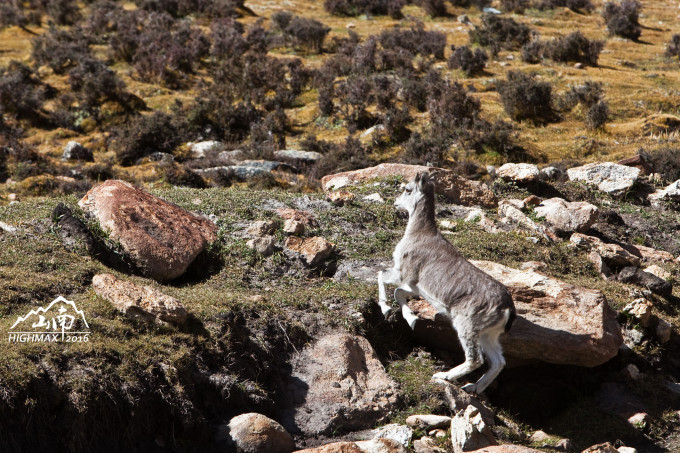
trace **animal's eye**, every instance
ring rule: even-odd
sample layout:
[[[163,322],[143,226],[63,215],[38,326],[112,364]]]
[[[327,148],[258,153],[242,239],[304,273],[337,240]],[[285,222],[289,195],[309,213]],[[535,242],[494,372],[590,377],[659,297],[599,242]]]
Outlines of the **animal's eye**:
[[[412,189],[406,188],[405,191],[408,195],[409,194],[412,192]]]

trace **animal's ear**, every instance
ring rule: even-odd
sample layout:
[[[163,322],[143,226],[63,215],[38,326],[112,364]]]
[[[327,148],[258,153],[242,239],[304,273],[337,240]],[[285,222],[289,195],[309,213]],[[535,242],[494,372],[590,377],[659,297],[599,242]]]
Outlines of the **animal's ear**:
[[[424,173],[419,173],[419,178],[418,183],[421,189],[430,181],[430,176],[428,172],[422,172]]]
[[[417,184],[419,184],[423,173],[420,172],[416,174],[414,178],[414,182]]]

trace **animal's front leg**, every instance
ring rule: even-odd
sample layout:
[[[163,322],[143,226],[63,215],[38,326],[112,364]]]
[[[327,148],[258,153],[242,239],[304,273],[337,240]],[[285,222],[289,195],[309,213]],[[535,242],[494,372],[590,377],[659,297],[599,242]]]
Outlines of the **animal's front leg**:
[[[415,325],[418,318],[408,306],[407,301],[409,296],[414,296],[418,294],[411,288],[407,285],[403,285],[396,289],[394,294],[397,301],[400,305],[402,310],[402,314],[404,318],[407,322],[413,331],[415,329]]]
[[[391,268],[391,269],[380,271],[378,276],[379,292],[379,303],[382,312],[385,317],[388,315],[391,310],[391,306],[387,302],[387,298],[386,293],[385,284],[395,284],[399,283],[400,279],[400,274],[398,270]]]

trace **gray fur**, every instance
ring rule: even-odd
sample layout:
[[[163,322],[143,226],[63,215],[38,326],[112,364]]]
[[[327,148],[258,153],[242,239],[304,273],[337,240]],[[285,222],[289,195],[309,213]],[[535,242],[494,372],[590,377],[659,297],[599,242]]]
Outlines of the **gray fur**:
[[[409,211],[409,221],[404,235],[393,253],[394,267],[380,272],[378,277],[380,294],[379,301],[383,314],[387,314],[391,308],[387,303],[385,284],[396,284],[395,298],[400,305],[405,319],[413,329],[417,318],[406,304],[408,297],[422,297],[441,313],[448,316],[459,337],[466,359],[464,363],[446,372],[436,373],[432,379],[455,380],[480,367],[484,362],[484,355],[489,360],[489,370],[474,384],[468,384],[462,388],[471,393],[482,393],[505,366],[499,336],[509,329],[515,316],[515,310],[512,298],[506,287],[470,263],[437,229],[434,212],[434,184],[427,173],[421,173],[407,185],[403,194],[396,200],[395,205]]]

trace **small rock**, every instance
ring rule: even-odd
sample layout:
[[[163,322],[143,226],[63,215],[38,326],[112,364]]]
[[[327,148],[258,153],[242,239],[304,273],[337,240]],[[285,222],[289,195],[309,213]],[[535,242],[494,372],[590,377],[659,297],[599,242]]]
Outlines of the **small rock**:
[[[154,162],[166,163],[170,163],[174,162],[175,159],[173,155],[169,153],[161,152],[155,152],[148,155],[148,157],[149,161]]]
[[[293,440],[289,433],[277,422],[261,414],[255,413],[246,413],[235,417],[230,420],[227,426],[223,426],[218,433],[218,438],[230,442],[235,445],[237,453],[290,453],[296,448]]]
[[[62,160],[79,160],[90,161],[90,162],[94,160],[92,152],[88,149],[83,146],[79,143],[75,141],[69,141],[64,148],[62,156]]]
[[[640,371],[635,364],[628,364],[625,369],[631,379],[636,380],[640,379],[641,373]]]
[[[523,200],[523,204],[528,207],[531,206],[537,206],[541,204],[542,202],[541,198],[535,195],[530,195]]]
[[[633,301],[623,308],[623,312],[627,314],[636,318],[640,323],[643,327],[647,327],[651,319],[653,306],[650,302],[643,298],[640,298]]]
[[[375,440],[351,442],[337,442],[314,448],[296,451],[295,453],[408,453],[407,449],[397,442],[390,439],[373,439]]]
[[[570,439],[566,438],[563,438],[558,441],[555,445],[555,449],[560,451],[564,451],[568,452],[573,451],[574,447],[573,448],[573,443]]]
[[[650,274],[654,275],[659,278],[667,281],[671,279],[672,276],[670,272],[667,271],[661,267],[657,265],[654,264],[644,269],[644,272],[650,273]]]
[[[218,159],[223,161],[230,162],[236,162],[242,160],[245,155],[243,151],[239,149],[228,151],[223,151],[218,154]]]
[[[141,287],[133,283],[121,280],[111,274],[98,274],[93,277],[92,284],[96,294],[112,303],[116,309],[131,317],[148,321],[159,321],[180,324],[185,322],[188,314],[184,306],[176,299],[148,286]]]
[[[540,178],[543,180],[557,180],[563,173],[562,171],[555,167],[549,166],[551,167],[544,167],[544,168],[540,170]]]
[[[543,217],[549,222],[556,233],[561,234],[576,232],[585,232],[595,223],[599,215],[599,211],[597,207],[587,202],[568,202],[560,198],[553,198],[545,200],[535,208],[534,212],[539,216]]]
[[[574,66],[575,69],[583,69],[584,67],[585,66],[581,63],[575,63]]]
[[[260,236],[250,240],[246,243],[247,247],[254,250],[260,254],[264,256],[269,256],[275,252],[277,248],[275,238],[271,236]]]
[[[335,206],[341,207],[346,204],[350,204],[356,197],[354,194],[346,191],[337,191],[333,192],[330,192],[327,197],[329,201],[331,201]]]
[[[642,412],[641,413],[637,413],[628,418],[628,423],[635,427],[639,429],[645,429],[649,422],[649,414]]]
[[[676,200],[680,199],[680,180],[677,180],[665,188],[657,191],[649,195],[648,199],[653,206],[660,206],[664,200]]]
[[[529,269],[535,271],[541,272],[545,272],[547,270],[548,266],[546,263],[538,261],[527,261],[529,262],[524,262],[520,265],[520,269]]]
[[[415,415],[409,416],[406,420],[406,424],[412,427],[427,430],[444,427],[450,424],[451,417],[438,415],[433,415],[424,414],[420,415]]]
[[[609,267],[606,263],[601,255],[595,251],[590,251],[587,256],[587,258],[594,266],[596,271],[606,280],[613,273]]]
[[[454,452],[458,453],[476,450],[488,446],[497,444],[490,428],[484,421],[479,409],[470,405],[463,410],[454,415],[451,421],[451,440]]]
[[[364,197],[363,198],[364,201],[374,202],[382,204],[386,202],[385,201],[381,196],[380,194],[376,192],[368,195]]]
[[[620,453],[637,453],[637,451],[636,449],[631,447],[622,446],[617,449],[617,452]]]
[[[617,451],[612,444],[611,444],[607,442],[607,443],[600,444],[592,446],[583,451],[582,453],[617,453]]]
[[[604,162],[602,163],[593,163],[578,167],[568,169],[567,173],[570,181],[581,181],[593,185],[597,185],[599,190],[607,193],[616,194],[620,194],[631,188],[636,182],[640,173],[638,168],[618,164],[611,162]]]
[[[310,151],[305,151],[290,149],[286,150],[280,150],[274,152],[275,157],[282,159],[289,159],[308,164],[313,163],[317,161],[322,157],[321,153]]]
[[[263,220],[259,221],[256,221],[251,224],[246,231],[249,234],[258,237],[274,234],[273,233],[277,230],[279,226],[278,222],[274,220]]]
[[[375,430],[376,433],[373,439],[390,439],[395,441],[405,447],[408,447],[411,441],[413,434],[413,430],[407,426],[396,424],[391,424]]]
[[[192,154],[192,158],[197,159],[201,159],[206,157],[206,153],[218,150],[223,147],[223,143],[219,141],[203,141],[196,143],[192,144],[190,148]]]
[[[547,441],[552,439],[552,437],[543,431],[541,430],[537,430],[529,438],[530,442],[535,443],[543,443]]]
[[[647,161],[644,154],[637,154],[637,155],[619,160],[617,164],[635,167],[641,170],[642,174],[648,175],[652,172],[652,168]]]
[[[521,163],[506,163],[496,170],[497,176],[507,181],[513,181],[519,183],[528,183],[537,180],[539,176],[539,171],[537,166],[533,164]]]
[[[356,28],[356,24],[352,22],[351,22],[346,25],[347,30],[348,29],[352,29]]]
[[[317,220],[313,213],[306,211],[299,210],[288,208],[282,208],[276,210],[277,215],[287,220],[294,220],[302,223],[306,226],[314,228],[318,227],[319,225]]]
[[[634,284],[648,289],[654,293],[667,297],[671,295],[672,291],[672,287],[671,283],[649,273],[645,272],[634,266],[629,266],[623,268],[616,278],[620,282]]]
[[[0,221],[0,230],[11,234],[15,234],[17,232],[17,228],[4,222]]]
[[[284,223],[283,229],[284,233],[298,236],[303,234],[305,230],[305,223],[292,219],[287,219]]]
[[[16,193],[10,193],[8,196],[8,200],[11,201],[18,201],[18,197]]]
[[[446,450],[438,447],[436,441],[430,437],[421,437],[423,438],[414,441],[413,446],[415,453],[446,453]]]
[[[658,321],[656,329],[656,334],[657,338],[661,344],[664,344],[671,340],[670,339],[672,334],[672,324],[662,318],[658,318]]]
[[[618,268],[628,266],[640,266],[640,259],[617,244],[613,244],[605,243],[597,237],[589,236],[579,233],[574,233],[570,238],[570,242],[577,246],[586,250],[592,250],[599,254],[609,267],[614,268]]]
[[[334,245],[322,237],[300,238],[292,236],[286,237],[285,247],[302,255],[307,265],[312,267],[318,265],[331,255],[334,249]]]
[[[462,24],[467,24],[465,25],[471,24],[471,22],[468,16],[464,14],[463,15],[459,15],[457,18],[457,21]]]

